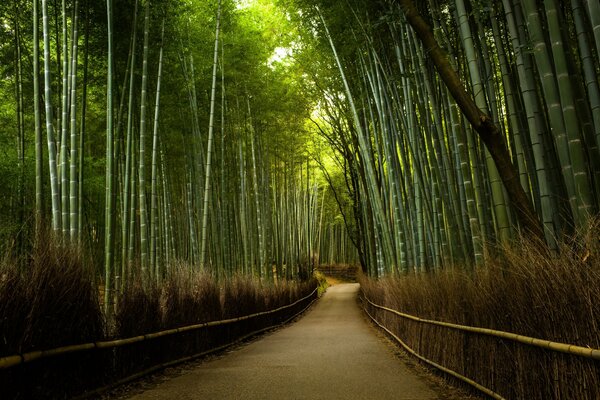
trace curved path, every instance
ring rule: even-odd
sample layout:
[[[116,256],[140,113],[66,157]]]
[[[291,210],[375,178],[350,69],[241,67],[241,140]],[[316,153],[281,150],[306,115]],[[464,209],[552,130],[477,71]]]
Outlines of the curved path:
[[[358,284],[343,284],[330,287],[326,293],[306,315],[296,322],[232,352],[218,359],[201,363],[195,368],[131,398],[140,400],[161,399],[244,399],[396,399],[400,400],[439,399],[438,395],[425,380],[417,376],[392,353],[391,347],[375,334],[375,330],[364,318],[356,302]]]

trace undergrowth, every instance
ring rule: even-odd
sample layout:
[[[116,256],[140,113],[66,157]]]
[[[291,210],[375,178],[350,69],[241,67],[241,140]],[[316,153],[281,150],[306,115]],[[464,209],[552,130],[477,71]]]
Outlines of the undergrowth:
[[[9,259],[3,260],[0,266],[0,356],[13,354],[99,340],[104,336],[104,319],[102,314],[92,273],[87,267],[81,254],[73,248],[62,245],[57,240],[47,240],[38,245],[25,265]]]
[[[318,284],[314,279],[303,282],[279,279],[277,284],[262,282],[255,278],[239,275],[219,282],[208,272],[196,271],[189,265],[179,264],[170,271],[159,286],[152,284],[143,285],[140,280],[135,280],[126,286],[120,298],[115,317],[116,323],[115,336],[120,337],[134,336],[161,330],[206,322],[238,317],[281,307],[309,294]]]
[[[98,285],[91,269],[91,265],[79,251],[63,244],[49,234],[33,249],[33,254],[22,260],[15,260],[8,257],[0,261],[0,357],[85,343],[131,337],[199,323],[237,317],[278,308],[290,304],[312,292],[317,281],[288,281],[280,279],[275,283],[261,282],[250,277],[238,276],[220,281],[210,274],[181,263],[171,266],[170,270],[158,285],[141,279],[130,279],[119,294],[113,319],[108,321],[102,310]],[[236,324],[230,324],[166,336],[149,341],[109,349],[82,351],[39,360],[6,369],[0,369],[0,385],[3,389],[2,398],[67,398],[83,391],[165,362],[203,352],[231,342],[244,335],[280,323],[306,306],[307,301],[287,309]]]
[[[361,278],[361,286],[365,295],[374,302],[422,318],[511,332],[547,340],[600,349],[600,230],[595,223],[587,232],[563,243],[558,252],[550,255],[543,249],[527,241],[502,248],[495,258],[488,258],[485,264],[470,272],[457,268],[431,273],[373,280]],[[559,398],[600,398],[600,365],[595,361],[527,346],[480,335],[469,334],[401,319],[370,306],[369,310],[424,356],[461,373],[508,398],[546,399]]]
[[[315,271],[313,275],[317,281],[318,285],[319,292],[319,296],[322,296],[325,292],[329,286],[329,284],[327,281],[327,279],[323,273],[319,271]]]

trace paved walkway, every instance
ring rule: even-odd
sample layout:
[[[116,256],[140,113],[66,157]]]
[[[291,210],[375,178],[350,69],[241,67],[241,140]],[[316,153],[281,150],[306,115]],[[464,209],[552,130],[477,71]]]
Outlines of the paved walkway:
[[[242,400],[261,399],[348,399],[382,399],[409,400],[439,399],[438,395],[423,378],[418,377],[393,354],[389,344],[377,337],[372,326],[366,322],[356,302],[358,284],[344,284],[330,287],[326,293],[306,315],[296,322],[215,360],[202,363],[197,367],[131,398],[140,400],[161,399],[185,400],[190,399],[237,399]]]

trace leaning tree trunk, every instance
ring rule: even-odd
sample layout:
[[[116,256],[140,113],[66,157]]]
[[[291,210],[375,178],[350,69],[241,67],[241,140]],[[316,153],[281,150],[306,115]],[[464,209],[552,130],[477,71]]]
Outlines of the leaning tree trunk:
[[[492,157],[514,208],[520,223],[526,232],[543,241],[544,237],[542,225],[534,210],[532,205],[520,183],[518,173],[513,165],[502,133],[489,116],[481,111],[467,92],[458,75],[451,66],[444,51],[437,42],[430,27],[419,13],[412,0],[399,0],[400,5],[409,23],[426,49],[443,81],[465,116],[479,135]]]

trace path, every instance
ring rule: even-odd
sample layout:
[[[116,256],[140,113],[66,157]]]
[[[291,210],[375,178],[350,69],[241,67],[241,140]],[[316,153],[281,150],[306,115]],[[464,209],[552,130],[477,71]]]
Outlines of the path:
[[[186,400],[191,399],[237,399],[242,400],[261,399],[382,399],[413,400],[436,399],[440,398],[424,379],[419,377],[393,355],[391,347],[375,334],[374,328],[366,322],[356,302],[358,284],[344,284],[330,287],[326,293],[306,315],[296,322],[218,359],[201,363],[195,368],[131,398],[139,400],[164,399]]]

